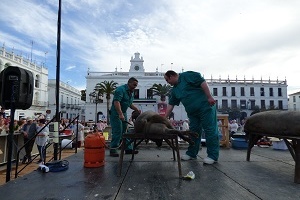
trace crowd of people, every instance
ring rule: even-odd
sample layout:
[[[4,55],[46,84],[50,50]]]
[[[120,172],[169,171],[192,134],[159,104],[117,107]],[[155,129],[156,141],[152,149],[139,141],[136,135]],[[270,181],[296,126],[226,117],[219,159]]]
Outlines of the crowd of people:
[[[45,163],[46,155],[46,150],[45,148],[49,141],[49,127],[45,125],[50,121],[50,118],[42,114],[38,116],[22,118],[19,120],[14,120],[14,127],[13,125],[14,132],[18,132],[23,135],[24,140],[24,144],[25,154],[22,159],[23,164],[32,162],[32,150],[35,144],[36,145],[39,153],[39,159],[36,163]],[[59,128],[60,134],[64,134],[64,131],[70,131],[73,137],[77,136],[78,144],[77,142],[78,147],[82,147],[84,144],[84,128],[88,126],[90,131],[93,127],[89,127],[89,123],[77,120],[73,120],[71,124],[69,119],[62,118],[59,124]],[[5,135],[9,134],[10,116],[6,116],[4,108],[1,108],[0,115],[0,135]],[[106,121],[102,120],[98,120],[97,127],[99,131],[103,130],[107,127]]]

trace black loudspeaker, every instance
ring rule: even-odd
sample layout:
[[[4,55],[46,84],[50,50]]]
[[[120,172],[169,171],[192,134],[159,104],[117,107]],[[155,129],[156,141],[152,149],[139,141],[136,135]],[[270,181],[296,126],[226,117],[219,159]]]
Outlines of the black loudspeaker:
[[[9,66],[0,73],[0,105],[6,109],[8,109],[12,108],[13,103],[15,109],[26,109],[30,108],[32,104],[33,94],[33,73],[25,69],[14,66]]]

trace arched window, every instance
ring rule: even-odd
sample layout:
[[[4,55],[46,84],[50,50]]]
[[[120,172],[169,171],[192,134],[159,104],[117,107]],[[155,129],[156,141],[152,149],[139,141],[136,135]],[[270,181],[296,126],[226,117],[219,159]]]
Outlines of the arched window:
[[[35,81],[35,87],[38,88],[40,87],[40,83],[39,85],[40,81],[40,77],[37,73]]]
[[[40,101],[39,100],[40,96],[39,92],[35,92],[34,99],[35,106],[36,105],[40,105]]]

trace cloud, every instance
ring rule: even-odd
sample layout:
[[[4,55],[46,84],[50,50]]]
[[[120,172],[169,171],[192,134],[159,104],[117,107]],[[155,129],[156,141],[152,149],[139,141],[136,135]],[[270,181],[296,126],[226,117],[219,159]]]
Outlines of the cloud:
[[[157,68],[162,71],[172,68],[177,71],[186,70],[192,70],[199,71],[207,77],[224,78],[231,77],[248,78],[281,79],[287,78],[290,87],[297,88],[298,80],[296,75],[300,56],[300,32],[298,28],[300,24],[300,14],[297,10],[300,6],[300,1],[296,0],[284,1],[274,0],[258,1],[218,0],[205,1],[159,0],[140,1],[118,0],[107,1],[101,0],[67,0],[62,2],[61,47],[61,66],[67,71],[82,71],[69,78],[68,74],[61,74],[67,79],[74,79],[73,83],[77,85],[84,85],[86,72],[88,68],[92,71],[112,71],[116,69],[124,71],[129,69],[131,56],[136,52],[140,52],[143,57],[146,71],[153,71]],[[0,33],[0,42],[17,49],[27,56],[32,49],[34,54],[42,63],[46,56],[50,77],[55,77],[57,32],[57,1],[48,0],[44,1],[32,0],[27,1],[17,0],[4,0],[0,8],[0,22],[2,26]],[[19,12],[10,12],[17,4]],[[34,41],[33,49],[30,41]],[[45,51],[50,52],[45,56]]]

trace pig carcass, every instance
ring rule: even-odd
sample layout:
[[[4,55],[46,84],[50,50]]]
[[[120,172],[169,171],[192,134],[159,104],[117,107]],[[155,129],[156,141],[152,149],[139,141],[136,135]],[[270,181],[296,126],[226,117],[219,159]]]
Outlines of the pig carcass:
[[[194,132],[190,131],[184,131],[176,130],[172,125],[169,120],[164,117],[159,115],[159,114],[152,111],[145,111],[137,116],[135,112],[135,114],[133,114],[134,123],[134,127],[135,133],[139,133],[147,135],[168,134],[175,134],[179,137],[185,141],[186,141],[191,144],[193,144],[194,143],[192,139],[194,137],[198,137],[198,134]],[[155,140],[156,144],[161,147],[162,141],[163,140]]]
[[[257,113],[247,118],[244,126],[244,130],[246,134],[253,133],[258,133],[262,134],[266,136],[272,136],[276,137],[276,135],[281,136],[279,135],[294,136],[300,136],[300,122],[299,124],[300,116],[300,112],[296,111],[269,110],[271,111],[266,111]]]

